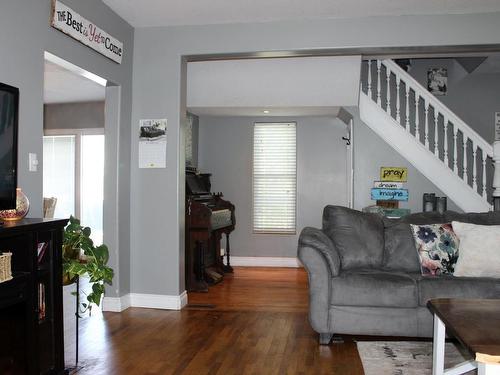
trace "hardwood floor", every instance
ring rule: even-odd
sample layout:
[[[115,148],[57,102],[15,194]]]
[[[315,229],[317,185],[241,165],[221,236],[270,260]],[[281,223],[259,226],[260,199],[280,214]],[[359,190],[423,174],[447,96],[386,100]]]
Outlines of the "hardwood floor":
[[[121,313],[105,313],[83,320],[80,330],[80,364],[84,366],[77,374],[163,374],[219,374],[246,374],[250,375],[283,374],[319,374],[358,375],[363,373],[355,343],[348,338],[345,343],[319,347],[317,336],[310,327],[307,316],[307,275],[302,269],[258,268],[235,268],[235,274],[225,278],[224,282],[211,288],[209,293],[189,293],[190,305],[181,311],[171,311],[135,308],[131,308]],[[66,360],[69,365],[74,355],[74,344],[67,342]]]

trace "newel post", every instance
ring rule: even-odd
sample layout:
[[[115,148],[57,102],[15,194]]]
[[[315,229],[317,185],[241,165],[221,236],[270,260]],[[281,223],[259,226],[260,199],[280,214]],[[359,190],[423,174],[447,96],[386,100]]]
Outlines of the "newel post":
[[[500,141],[495,141],[493,145],[493,155],[494,167],[493,188],[493,199],[494,211],[500,211]]]

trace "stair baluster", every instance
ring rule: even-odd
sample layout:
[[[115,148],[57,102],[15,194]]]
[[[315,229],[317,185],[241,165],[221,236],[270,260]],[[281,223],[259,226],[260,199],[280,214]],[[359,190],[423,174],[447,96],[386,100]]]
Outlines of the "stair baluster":
[[[444,144],[443,148],[444,150],[444,155],[443,160],[447,166],[449,166],[448,149],[448,119],[445,115],[444,118],[443,124],[444,130],[444,136],[443,140]]]
[[[420,98],[416,92],[415,93],[415,137],[420,144],[420,137],[419,118],[419,100]]]
[[[372,80],[371,67],[372,61],[370,60],[368,60],[367,67],[368,65],[367,80],[367,94],[370,99],[373,99],[372,92]]]
[[[425,118],[425,136],[424,134],[425,140],[425,145],[428,150],[429,148],[429,127],[428,118],[429,104],[427,100],[424,100]]]
[[[486,169],[486,165],[487,155],[485,154],[483,150],[482,150],[481,154],[482,158],[482,193],[483,197],[487,200],[487,188],[486,190],[487,178],[486,173],[487,173]]]
[[[438,128],[439,114],[435,107],[433,107],[434,121],[434,153],[438,159],[439,157],[439,150],[438,146],[439,146]]]
[[[380,78],[381,70],[381,61],[379,60],[377,60],[377,103],[380,107],[381,105],[381,76]]]
[[[476,147],[473,142],[472,147],[472,171],[473,187],[474,191],[478,192],[477,191],[477,151]]]
[[[401,123],[400,110],[400,79],[399,75],[394,76],[396,77],[396,120],[399,124]]]
[[[409,92],[410,88],[408,84],[405,84],[405,106],[406,112],[405,127],[408,132],[410,132],[410,121],[409,102]]]
[[[454,172],[458,174],[458,145],[457,140],[458,130],[455,129],[455,125],[454,124],[452,129],[453,135],[453,149],[454,153],[453,160],[453,168]]]
[[[469,184],[468,173],[468,138],[465,133],[461,133],[463,134],[463,180],[468,184]]]
[[[387,66],[386,69],[386,111],[389,116],[391,116],[391,111],[392,113],[391,106],[390,82],[391,72],[390,70]]]

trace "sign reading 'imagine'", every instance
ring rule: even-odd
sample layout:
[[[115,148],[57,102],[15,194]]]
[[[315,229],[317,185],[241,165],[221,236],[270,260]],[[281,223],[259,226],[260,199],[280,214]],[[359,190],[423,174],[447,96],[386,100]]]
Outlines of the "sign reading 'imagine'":
[[[59,30],[82,43],[114,61],[121,64],[123,53],[123,43],[118,40],[107,33],[88,20],[81,16],[70,8],[62,3],[58,0],[52,0],[51,26]]]

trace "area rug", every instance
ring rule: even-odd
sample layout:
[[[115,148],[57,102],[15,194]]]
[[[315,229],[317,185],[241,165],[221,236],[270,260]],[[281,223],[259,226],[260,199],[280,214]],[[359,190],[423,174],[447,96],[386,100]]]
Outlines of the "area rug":
[[[423,342],[411,341],[407,342],[389,341],[358,341],[357,346],[364,370],[365,375],[428,375],[432,374],[432,342]],[[460,348],[451,343],[446,343],[445,354],[445,368],[449,368],[462,362],[471,359],[469,355]],[[477,374],[476,370],[467,373],[467,375]]]

